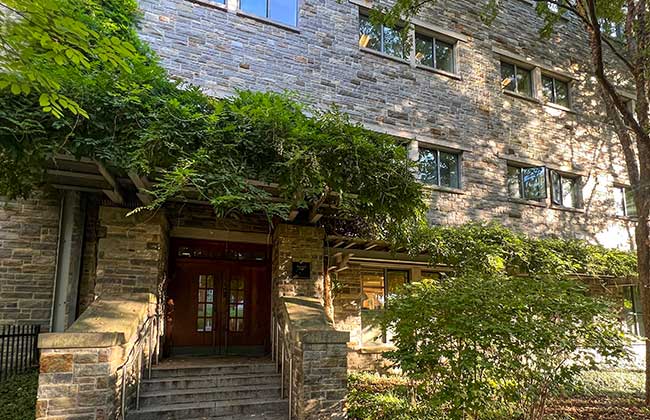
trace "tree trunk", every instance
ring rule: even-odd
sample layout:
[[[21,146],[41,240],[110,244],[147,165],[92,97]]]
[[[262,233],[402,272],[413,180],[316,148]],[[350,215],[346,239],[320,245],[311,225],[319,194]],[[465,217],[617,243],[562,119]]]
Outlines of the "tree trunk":
[[[648,224],[648,218],[639,217],[638,223],[635,234],[637,250],[639,282],[641,292],[642,306],[643,323],[646,335],[650,332],[650,245],[649,241],[650,231]],[[645,340],[645,375],[646,379],[645,396],[646,405],[650,405],[650,376],[650,340]]]

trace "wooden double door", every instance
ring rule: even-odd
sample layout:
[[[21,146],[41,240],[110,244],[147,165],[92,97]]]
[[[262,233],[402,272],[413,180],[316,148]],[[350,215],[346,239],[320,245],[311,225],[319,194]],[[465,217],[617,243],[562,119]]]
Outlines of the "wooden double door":
[[[268,268],[265,263],[240,261],[216,261],[178,260],[168,288],[167,297],[168,316],[167,337],[171,354],[245,354],[252,355],[263,354],[268,351],[270,336],[270,300],[271,294]]]

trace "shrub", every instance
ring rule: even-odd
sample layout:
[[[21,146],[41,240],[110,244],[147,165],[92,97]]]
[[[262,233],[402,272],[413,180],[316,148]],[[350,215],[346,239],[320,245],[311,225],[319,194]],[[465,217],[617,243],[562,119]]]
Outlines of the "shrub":
[[[0,419],[27,420],[33,420],[35,417],[35,411],[36,397],[38,382],[38,371],[35,370],[30,372],[25,373],[14,376],[5,381],[0,384]]]
[[[407,285],[401,293],[390,296],[382,321],[384,329],[390,331],[397,349],[387,355],[416,386],[411,387],[421,401],[445,411],[450,419],[468,419],[508,417],[532,420],[543,418],[547,400],[565,384],[570,383],[580,371],[592,368],[600,361],[614,362],[625,355],[625,341],[615,312],[608,302],[588,294],[585,286],[576,281],[549,277],[466,274],[461,276]]]

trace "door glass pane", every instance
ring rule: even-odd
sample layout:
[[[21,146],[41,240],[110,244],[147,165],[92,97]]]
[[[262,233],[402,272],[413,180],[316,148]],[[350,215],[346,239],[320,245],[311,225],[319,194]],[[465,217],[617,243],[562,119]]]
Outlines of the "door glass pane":
[[[521,198],[520,179],[520,168],[508,166],[507,177],[507,183],[508,193],[510,197]]]
[[[404,43],[403,38],[401,32],[397,29],[395,29],[384,26],[383,29],[384,43],[384,47],[383,52],[400,58],[404,58]]]
[[[240,0],[240,7],[243,11],[263,17],[267,17],[266,0]]]
[[[297,25],[296,19],[297,19],[297,0],[269,0],[269,18],[288,25],[295,26]]]
[[[207,288],[212,289],[214,288],[214,280],[212,275],[208,275],[210,276],[207,276]]]
[[[198,282],[197,305],[197,332],[208,332],[212,330],[213,303],[214,291],[213,287],[214,285],[214,279],[212,275],[198,275]]]
[[[530,168],[521,168],[522,173],[524,198],[534,200],[538,200],[546,198],[546,186],[543,167],[534,167]]]
[[[419,158],[418,165],[419,169],[418,173],[420,181],[427,184],[434,185],[439,185],[438,179],[437,164],[437,151],[432,149],[420,148],[419,151]]]
[[[205,302],[206,300],[206,290],[204,289],[199,289],[198,294],[198,301],[201,302]]]
[[[212,318],[206,318],[205,321],[205,331],[208,332],[212,331]]]
[[[517,92],[524,95],[528,96],[532,96],[531,82],[530,71],[521,68],[517,68],[516,74],[517,82]]]
[[[197,321],[197,331],[202,332],[203,332],[205,328],[205,319],[203,318],[198,318]]]
[[[453,45],[443,42],[439,40],[436,40],[436,46],[435,50],[436,58],[436,68],[442,70],[449,72],[454,72],[453,59]]]
[[[416,33],[416,55],[415,57],[418,64],[420,64],[432,67],[434,66],[433,57],[433,39]]]
[[[458,155],[444,152],[440,152],[440,185],[453,188],[459,188],[460,185],[459,180],[459,168]]]
[[[206,292],[206,302],[213,302],[213,289],[208,289]]]
[[[206,276],[202,275],[200,275],[199,278],[199,288],[205,288],[206,286]]]
[[[363,48],[368,48],[379,51],[381,50],[381,29],[379,25],[373,25],[367,16],[360,15],[359,28],[359,46]]]
[[[501,85],[502,85],[502,89],[510,91],[515,91],[515,85],[516,87],[515,78],[515,69],[514,65],[505,62],[501,62],[501,76],[502,80]]]

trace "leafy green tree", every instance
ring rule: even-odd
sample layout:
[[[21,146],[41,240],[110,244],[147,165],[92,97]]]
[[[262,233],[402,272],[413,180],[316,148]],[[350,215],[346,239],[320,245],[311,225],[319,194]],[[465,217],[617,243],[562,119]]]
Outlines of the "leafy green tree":
[[[545,276],[511,276],[468,271],[462,274],[405,286],[403,292],[390,297],[383,318],[383,327],[390,332],[397,349],[387,355],[417,386],[419,404],[440,409],[451,419],[508,418],[543,420],[547,401],[563,384],[569,384],[582,370],[594,368],[597,361],[615,360],[625,355],[625,340],[615,311],[605,301],[589,295],[584,284],[577,281]]]
[[[538,14],[544,19],[545,24],[540,35],[545,37],[551,35],[555,24],[566,16],[575,19],[588,36],[592,73],[598,83],[600,96],[606,109],[608,117],[614,125],[616,134],[623,152],[636,210],[635,244],[638,263],[638,279],[641,289],[644,322],[646,331],[650,331],[650,80],[650,9],[646,0],[535,0]],[[375,19],[383,19],[389,23],[402,19],[407,20],[416,15],[424,8],[436,4],[438,0],[396,0],[393,6],[385,10],[383,14],[375,14]],[[482,18],[487,25],[499,14],[505,3],[498,0],[486,0]],[[633,107],[629,107],[629,99],[618,86],[619,80],[630,80],[634,93]],[[646,361],[646,404],[650,404],[650,356]],[[646,353],[650,355],[650,341],[646,340]]]

